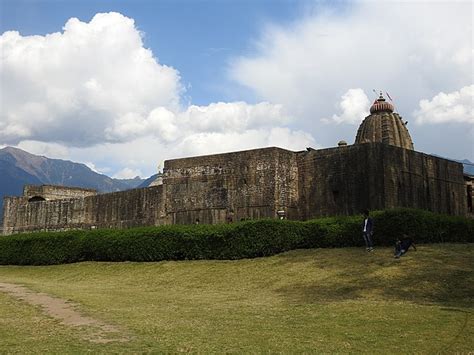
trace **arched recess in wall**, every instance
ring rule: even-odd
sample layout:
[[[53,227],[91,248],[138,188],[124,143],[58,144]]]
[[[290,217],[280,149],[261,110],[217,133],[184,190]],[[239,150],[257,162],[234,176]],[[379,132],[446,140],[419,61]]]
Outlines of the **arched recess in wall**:
[[[40,196],[35,196],[31,197],[28,201],[29,202],[33,202],[46,201],[46,199]]]

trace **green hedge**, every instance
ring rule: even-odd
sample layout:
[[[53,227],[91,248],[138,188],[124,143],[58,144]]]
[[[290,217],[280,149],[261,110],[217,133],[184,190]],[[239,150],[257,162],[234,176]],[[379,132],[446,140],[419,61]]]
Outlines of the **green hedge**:
[[[249,258],[273,255],[284,251],[301,248],[315,248],[360,246],[364,243],[361,236],[362,216],[347,216],[317,219],[305,222],[272,220],[257,220],[223,225],[180,225],[114,230],[109,229],[19,234],[0,237],[0,264],[35,265],[57,264],[84,261],[149,261],[205,259],[234,259]],[[427,211],[408,209],[395,209],[372,213],[374,221],[374,245],[393,245],[395,239],[403,234],[411,235],[418,243],[453,242],[473,242],[474,230],[474,220],[465,218],[435,214]]]

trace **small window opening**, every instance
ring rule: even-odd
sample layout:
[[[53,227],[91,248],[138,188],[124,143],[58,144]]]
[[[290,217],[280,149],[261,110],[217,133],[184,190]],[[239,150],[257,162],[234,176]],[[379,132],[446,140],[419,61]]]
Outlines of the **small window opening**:
[[[28,201],[29,202],[33,202],[46,201],[46,199],[40,196],[35,196],[31,197]]]

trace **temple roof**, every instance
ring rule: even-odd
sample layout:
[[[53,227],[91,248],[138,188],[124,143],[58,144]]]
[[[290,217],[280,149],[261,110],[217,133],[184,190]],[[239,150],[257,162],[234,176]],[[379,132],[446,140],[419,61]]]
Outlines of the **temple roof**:
[[[394,112],[394,107],[391,103],[387,102],[386,101],[381,92],[380,91],[380,95],[378,99],[374,101],[373,105],[370,108],[370,113],[372,114],[378,112]]]
[[[390,103],[386,101],[381,92],[379,97],[373,104],[370,109],[371,114],[364,119],[359,128],[356,137],[355,144],[378,142],[401,147],[407,149],[413,150],[413,143],[407,128],[407,122],[404,122],[402,118],[399,114],[394,112],[394,106]]]

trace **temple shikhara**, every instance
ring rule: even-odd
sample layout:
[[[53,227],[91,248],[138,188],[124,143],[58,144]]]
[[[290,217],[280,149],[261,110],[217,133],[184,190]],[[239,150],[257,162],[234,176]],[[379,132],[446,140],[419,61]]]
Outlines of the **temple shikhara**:
[[[283,218],[305,220],[320,216],[360,214],[364,209],[379,210],[397,207],[417,208],[454,215],[467,215],[472,213],[472,177],[463,174],[463,167],[460,163],[415,151],[407,126],[400,115],[394,112],[394,107],[381,95],[370,108],[370,115],[365,118],[358,129],[354,144],[350,145],[341,140],[337,147],[316,150],[311,148],[296,152],[274,147],[171,160],[165,162],[162,176],[151,187],[99,195],[95,190],[46,185],[40,186],[25,186],[23,196],[4,198],[3,228],[4,234],[32,231],[107,228],[123,228],[172,224],[220,223],[259,218]]]

